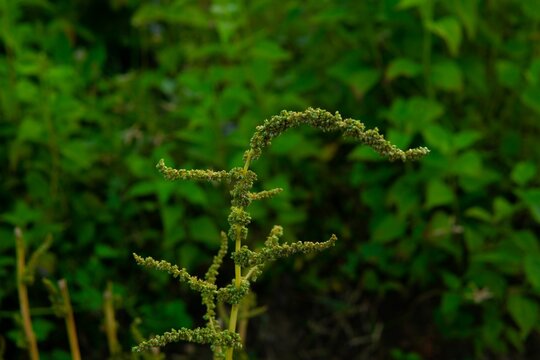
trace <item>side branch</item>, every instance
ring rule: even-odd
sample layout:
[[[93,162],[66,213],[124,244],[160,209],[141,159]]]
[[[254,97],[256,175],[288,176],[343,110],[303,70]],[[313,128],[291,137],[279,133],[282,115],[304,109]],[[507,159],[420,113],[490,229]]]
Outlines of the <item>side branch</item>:
[[[161,159],[156,166],[159,172],[168,180],[190,180],[213,181],[220,181],[229,179],[229,172],[222,170],[223,171],[202,170],[194,169],[196,170],[176,169],[166,166],[163,159]]]
[[[259,200],[263,199],[270,198],[282,192],[284,190],[281,188],[274,188],[274,189],[259,191],[261,192],[254,192],[256,193],[250,192],[248,193],[248,197],[252,200]]]
[[[320,129],[325,132],[334,131],[341,131],[345,137],[351,137],[371,147],[380,154],[392,160],[417,160],[429,153],[428,149],[424,147],[415,148],[404,151],[398,148],[385,139],[378,131],[378,129],[366,130],[364,124],[358,120],[350,119],[343,120],[340,114],[337,112],[333,114],[321,109],[309,108],[302,112],[282,111],[279,115],[273,116],[269,119],[265,120],[262,125],[257,126],[254,134],[250,141],[250,148],[245,154],[246,158],[248,153],[252,160],[257,159],[261,154],[263,149],[271,144],[271,141],[288,129],[304,124]]]
[[[314,252],[322,251],[334,245],[337,240],[336,236],[332,235],[330,239],[324,242],[303,242],[301,241],[290,244],[276,245],[278,244],[265,246],[257,251],[251,251],[245,245],[240,250],[233,253],[232,257],[235,263],[240,265],[243,267],[251,267],[263,265],[269,262],[298,253],[302,253],[306,254]]]
[[[215,346],[242,348],[241,341],[239,334],[229,332],[227,330],[216,332],[208,328],[200,328],[192,329],[182,328],[178,330],[174,329],[161,335],[158,335],[146,341],[142,342],[131,350],[138,352],[149,350],[156,347],[162,347],[171,342],[186,341],[202,344],[211,344]]]
[[[150,257],[144,258],[134,253],[132,253],[138,265],[144,266],[168,272],[170,274],[175,278],[179,278],[179,280],[187,283],[191,289],[203,293],[201,292],[216,290],[217,288],[214,284],[200,279],[195,276],[190,275],[185,268],[180,268],[176,265],[172,265],[172,264],[164,260],[158,261]]]

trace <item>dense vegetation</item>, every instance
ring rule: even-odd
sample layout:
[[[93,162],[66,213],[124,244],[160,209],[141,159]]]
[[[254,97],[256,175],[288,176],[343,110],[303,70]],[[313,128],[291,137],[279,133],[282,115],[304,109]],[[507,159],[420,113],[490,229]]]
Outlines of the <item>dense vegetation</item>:
[[[268,156],[254,164],[261,189],[284,188],[282,195],[251,207],[250,239],[263,239],[272,223],[285,226],[284,241],[319,240],[322,234],[340,234],[337,245],[317,258],[297,258],[277,264],[256,285],[255,311],[260,315],[249,320],[248,346],[252,359],[534,359],[540,355],[540,182],[538,177],[540,120],[540,3],[535,0],[453,0],[313,1],[167,0],[147,2],[132,0],[0,0],[0,205],[0,351],[6,359],[26,358],[15,276],[15,227],[22,229],[30,253],[51,233],[54,243],[36,266],[36,278],[68,279],[83,359],[103,359],[110,350],[103,328],[104,291],[111,284],[122,349],[126,352],[141,339],[176,326],[196,327],[203,311],[197,297],[165,275],[137,270],[130,253],[146,254],[184,266],[192,273],[205,272],[220,244],[220,230],[227,229],[228,188],[217,184],[163,182],[154,166],[161,157],[176,167],[226,169],[241,165],[243,152],[256,125],[279,111],[320,107],[380,128],[398,147],[428,146],[432,153],[417,164],[388,164],[369,148],[303,127],[274,140]],[[28,287],[41,359],[70,359],[62,320],[49,313],[46,287],[39,281]],[[164,353],[193,358],[209,357],[203,349],[180,343],[167,346]],[[143,322],[128,331],[139,316]],[[233,274],[230,258],[224,266]]]

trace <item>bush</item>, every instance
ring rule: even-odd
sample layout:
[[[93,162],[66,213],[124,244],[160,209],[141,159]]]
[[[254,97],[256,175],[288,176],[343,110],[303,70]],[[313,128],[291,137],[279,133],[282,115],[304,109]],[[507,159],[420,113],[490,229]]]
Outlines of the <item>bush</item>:
[[[16,354],[23,339],[17,318],[14,226],[23,228],[30,248],[35,248],[51,232],[55,243],[36,269],[41,276],[68,279],[84,358],[101,358],[108,353],[104,334],[97,332],[107,281],[113,281],[118,322],[124,330],[139,316],[146,320],[139,326],[144,336],[166,331],[172,322],[189,328],[202,310],[186,291],[159,274],[141,274],[130,259],[133,250],[177,263],[194,272],[207,267],[219,245],[219,231],[226,228],[227,194],[223,186],[163,183],[152,166],[162,157],[184,168],[228,169],[241,163],[242,152],[256,124],[283,109],[302,110],[310,106],[325,108],[379,127],[400,147],[427,145],[433,152],[419,164],[387,167],[374,153],[352,143],[338,146],[338,137],[304,129],[274,141],[270,156],[255,164],[263,188],[284,187],[283,195],[270,201],[268,207],[253,206],[252,238],[264,238],[268,223],[278,223],[289,229],[287,241],[319,239],[318,233],[341,233],[341,242],[322,258],[287,262],[259,284],[259,304],[271,306],[271,314],[252,320],[255,355],[264,358],[286,354],[313,359],[335,357],[448,359],[457,358],[535,358],[538,354],[540,275],[540,187],[537,170],[540,152],[536,146],[540,108],[540,56],[538,24],[540,9],[535,1],[400,0],[325,2],[218,1],[206,2],[176,1],[146,2],[119,0],[111,1],[1,1],[0,110],[1,171],[0,290],[2,333],[8,354]],[[60,358],[68,346],[54,335],[63,325],[49,316],[32,317],[43,357]],[[32,307],[49,307],[42,285],[29,288]],[[118,334],[125,350],[136,342],[126,333]],[[318,311],[307,323],[301,309],[308,307]],[[282,275],[297,270],[294,283]],[[169,353],[190,351],[180,344]],[[311,291],[324,296],[305,297]]]

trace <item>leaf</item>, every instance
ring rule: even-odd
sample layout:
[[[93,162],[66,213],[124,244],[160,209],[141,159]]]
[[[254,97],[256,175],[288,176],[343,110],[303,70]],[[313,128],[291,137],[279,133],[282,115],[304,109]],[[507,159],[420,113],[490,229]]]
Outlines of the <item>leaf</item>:
[[[386,70],[385,78],[389,81],[401,76],[408,77],[414,77],[422,73],[422,69],[421,65],[414,61],[410,59],[406,58],[396,58],[390,63]]]
[[[524,269],[526,277],[529,282],[536,290],[540,291],[540,254],[536,253],[537,254],[526,254],[524,262]]]
[[[540,223],[540,188],[533,188],[525,190],[521,190],[515,191],[518,195],[526,204],[528,206],[531,213],[536,222]]]
[[[426,126],[443,115],[445,109],[439,102],[421,97],[411,97],[413,98],[405,99],[399,98],[393,102],[391,108],[384,113],[384,117],[400,128],[407,130],[408,133],[412,133],[423,130]]]
[[[524,1],[520,1],[518,2],[520,5],[525,16],[527,16],[536,21],[540,21],[540,0],[526,0]]]
[[[538,114],[540,114],[540,85],[535,85],[537,86],[530,86],[526,88],[521,97],[521,101],[527,106]]]
[[[540,245],[535,235],[529,230],[523,231],[516,231],[512,234],[511,239],[512,242],[525,253],[534,254],[540,253]]]
[[[392,215],[387,215],[376,224],[373,230],[372,235],[373,241],[381,243],[387,243],[392,241],[404,235],[406,228],[405,222]]]
[[[251,54],[252,58],[266,60],[272,62],[285,60],[290,58],[290,53],[284,49],[277,43],[273,41],[267,40],[259,41],[251,48],[250,56]]]
[[[442,297],[441,302],[441,306],[440,304],[442,314],[447,317],[451,318],[456,315],[460,305],[462,301],[462,298],[459,293],[451,292],[445,292]]]
[[[434,86],[442,90],[453,92],[460,92],[463,87],[463,75],[461,70],[455,61],[444,61],[433,64],[430,75],[433,86]]]
[[[537,302],[525,296],[517,294],[511,294],[507,300],[507,309],[515,323],[517,324],[520,330],[520,335],[522,339],[525,339],[529,334],[537,323],[539,316],[539,308]]]
[[[407,9],[409,8],[422,6],[427,4],[429,0],[400,0],[400,1],[396,6],[397,9]]]
[[[456,290],[460,289],[461,285],[461,278],[452,273],[447,271],[443,271],[442,274],[443,281],[448,288],[452,290]]]
[[[501,197],[496,197],[493,203],[494,217],[494,221],[499,221],[511,216],[514,211],[514,206],[508,202],[505,198]]]
[[[359,60],[355,54],[350,55],[345,57],[335,65],[328,69],[328,74],[346,84],[352,88],[357,96],[360,97],[364,96],[371,88],[377,84],[381,76],[381,73],[378,69],[366,66]]]
[[[526,185],[529,181],[533,179],[536,174],[537,170],[536,165],[531,162],[518,162],[514,167],[511,173],[511,179],[517,184],[521,186]]]
[[[461,23],[467,32],[469,39],[474,39],[476,32],[477,20],[478,0],[454,0],[450,3],[453,8]]]
[[[441,181],[437,179],[431,179],[428,184],[426,194],[426,208],[430,209],[434,207],[442,205],[451,204],[454,200],[454,193],[451,188]]]
[[[353,88],[357,96],[362,97],[372,88],[379,82],[381,75],[380,71],[376,69],[372,68],[362,68],[350,74],[349,74],[347,83]]]
[[[478,207],[473,207],[471,208],[470,208],[465,211],[465,215],[468,217],[480,220],[488,223],[491,222],[492,218],[491,214],[489,212],[482,208]]]
[[[458,176],[463,176],[478,177],[482,175],[483,168],[481,155],[476,151],[471,150],[463,153],[456,158],[453,163],[452,169],[454,173]]]
[[[46,140],[47,136],[45,125],[42,121],[39,121],[32,117],[25,117],[18,128],[17,139],[21,141],[32,141],[38,143],[42,143]]]
[[[469,147],[484,137],[481,132],[473,130],[466,130],[460,132],[456,134],[452,137],[452,147],[454,151],[462,150]]]
[[[462,38],[462,33],[460,25],[458,21],[453,17],[444,17],[428,25],[428,29],[443,39],[446,43],[452,56],[456,56],[458,53]]]
[[[520,84],[522,79],[521,70],[518,64],[507,60],[498,60],[495,65],[495,68],[498,82],[503,86],[512,89],[516,88]]]
[[[219,247],[220,238],[219,233],[220,233],[214,222],[208,217],[198,217],[190,221],[189,225],[190,233],[191,238],[202,242],[209,246],[209,248],[213,249]]]
[[[430,148],[434,148],[440,150],[444,154],[449,154],[452,150],[452,135],[449,131],[442,127],[438,125],[434,124],[435,125],[430,125],[424,128],[422,132],[423,137],[427,141]]]

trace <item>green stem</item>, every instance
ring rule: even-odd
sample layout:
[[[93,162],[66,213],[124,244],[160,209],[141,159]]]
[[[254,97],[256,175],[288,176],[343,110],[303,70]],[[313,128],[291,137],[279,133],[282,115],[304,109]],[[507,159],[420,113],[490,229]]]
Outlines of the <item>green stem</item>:
[[[229,321],[229,326],[228,330],[232,332],[236,332],[236,326],[238,318],[239,304],[233,304],[231,310]],[[241,273],[242,269],[239,264],[235,264],[235,284],[236,288],[240,288],[242,277]],[[236,228],[235,251],[238,252],[241,248],[241,229],[238,225]],[[247,174],[250,165],[252,152],[250,150],[247,155],[243,169],[244,174]],[[228,348],[226,352],[226,360],[233,360],[233,348]]]
[[[21,315],[23,322],[24,331],[29,353],[30,360],[39,360],[39,355],[36,338],[32,326],[27,288],[25,282],[25,274],[26,270],[25,261],[25,245],[22,231],[18,228],[15,229],[16,245],[17,269],[17,283]]]
[[[81,356],[79,347],[75,321],[69,293],[66,279],[62,279],[58,281],[58,284],[62,298],[65,311],[65,320],[71,352],[73,360],[81,360]]]

